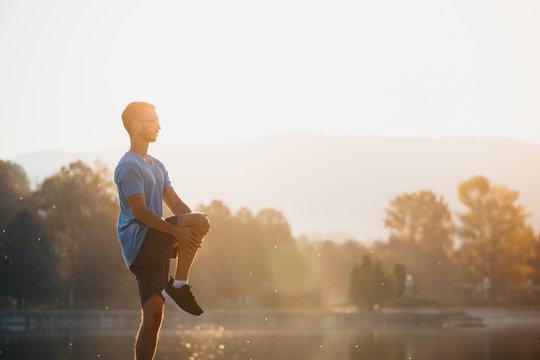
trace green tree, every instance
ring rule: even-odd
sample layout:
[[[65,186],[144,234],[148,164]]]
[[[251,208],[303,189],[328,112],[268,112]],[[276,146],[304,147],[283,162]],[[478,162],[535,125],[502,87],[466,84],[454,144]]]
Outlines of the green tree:
[[[131,275],[122,258],[116,227],[119,208],[115,188],[111,180],[111,175],[105,167],[98,165],[93,169],[80,160],[62,168],[59,172],[44,180],[40,187],[34,194],[34,204],[41,219],[45,225],[45,230],[54,241],[54,247],[60,257],[59,266],[59,275],[62,285],[63,306],[67,306],[70,290],[75,293],[76,306],[87,307],[102,307],[109,306],[113,303],[120,303],[123,307],[127,305],[127,297],[130,291],[135,291]]]
[[[485,278],[489,278],[491,286],[491,294],[494,298],[503,290],[510,289],[523,283],[530,273],[531,269],[527,263],[534,255],[533,245],[534,237],[532,228],[525,222],[528,216],[521,205],[516,204],[519,195],[518,191],[513,191],[504,186],[491,185],[487,179],[481,176],[477,176],[459,184],[459,199],[467,207],[467,211],[459,215],[461,222],[459,233],[462,240],[462,245],[459,250],[459,258],[470,279],[474,281],[480,281]]]
[[[198,253],[190,276],[194,283],[202,283],[206,286],[196,289],[198,296],[200,295],[202,301],[207,304],[217,305],[224,302],[236,302],[239,296],[242,292],[240,282],[238,278],[237,265],[242,263],[241,253],[239,249],[245,239],[243,236],[236,238],[233,235],[233,215],[230,210],[222,201],[214,200],[207,206],[201,206],[197,210],[207,213],[211,222],[210,230],[206,238],[202,247]]]
[[[362,274],[360,267],[357,262],[355,263],[351,272],[349,287],[349,294],[350,298],[354,304],[360,304],[362,301],[361,290],[360,288]]]
[[[390,201],[390,205],[386,210],[384,225],[389,231],[389,240],[387,244],[380,243],[376,244],[375,248],[378,254],[385,253],[385,259],[389,262],[404,264],[417,281],[417,285],[425,291],[439,294],[444,293],[449,280],[447,276],[451,269],[451,257],[453,249],[453,235],[454,227],[449,209],[442,196],[438,197],[430,191],[421,191],[417,193],[408,193],[398,196]]]
[[[318,272],[310,270],[310,272],[319,273],[320,275],[316,285],[320,289],[324,302],[329,305],[343,302],[347,300],[347,292],[350,286],[349,279],[346,275],[358,260],[364,255],[368,253],[367,248],[359,242],[351,239],[343,243],[337,243],[328,239],[323,241],[312,242],[315,261],[312,261],[311,268],[317,268]],[[302,253],[307,254],[307,252]]]
[[[532,272],[530,276],[531,279],[534,284],[540,285],[540,236],[537,236],[535,240],[533,245],[534,251],[534,256],[529,259],[527,263],[531,268]]]
[[[404,295],[405,291],[405,285],[406,275],[407,275],[405,266],[402,264],[395,264],[393,270],[394,280],[395,278],[396,284],[396,295],[397,297],[401,297]]]
[[[2,294],[17,299],[19,309],[25,308],[29,304],[44,303],[52,298],[57,289],[56,274],[57,257],[52,248],[50,240],[44,232],[43,227],[38,218],[27,209],[23,209],[14,216],[6,226],[6,232],[0,234],[0,267],[2,271],[1,284]]]
[[[26,206],[26,201],[25,201],[30,194],[29,182],[22,167],[9,161],[0,160],[0,231],[17,212]]]
[[[197,293],[205,303],[215,305],[253,303],[259,305],[283,306],[304,301],[309,282],[305,281],[308,276],[308,266],[303,254],[299,252],[299,246],[290,233],[290,226],[282,213],[273,209],[264,209],[254,216],[249,209],[242,208],[234,215],[223,202],[215,200],[209,205],[198,208],[207,213],[212,223],[209,233],[199,254],[192,273],[192,280],[208,285]]]
[[[382,306],[385,300],[390,299],[394,297],[396,293],[396,283],[394,278],[391,272],[385,267],[383,265],[380,260],[377,259],[374,263],[373,272],[373,281],[371,290],[372,294],[371,296],[371,300],[374,304],[373,308],[375,309],[375,306]]]
[[[296,303],[300,302],[305,290],[304,281],[308,275],[308,269],[303,254],[298,251],[298,245],[292,236],[289,223],[280,211],[272,209],[263,209],[254,217],[259,225],[261,241],[266,252],[265,261],[266,268],[265,285],[265,302],[269,305],[282,305]]]
[[[236,265],[232,269],[236,275],[237,279],[242,290],[238,295],[241,303],[248,303],[253,301],[259,297],[263,287],[263,283],[265,279],[265,266],[266,254],[264,246],[259,235],[260,231],[260,226],[255,219],[255,217],[249,209],[242,207],[234,215],[232,221],[232,228],[231,239],[234,239],[236,246],[234,250],[238,254],[247,254],[247,256],[242,256],[242,261],[238,261]]]
[[[378,259],[372,262],[370,255],[364,255],[360,266],[354,265],[351,275],[351,280],[349,293],[352,301],[359,307],[363,304],[369,311],[377,309],[386,300],[394,297],[396,293],[397,283],[393,276],[382,264]]]

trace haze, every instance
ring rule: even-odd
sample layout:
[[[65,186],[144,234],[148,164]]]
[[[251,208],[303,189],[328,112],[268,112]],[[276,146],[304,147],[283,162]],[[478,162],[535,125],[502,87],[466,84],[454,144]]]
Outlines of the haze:
[[[540,172],[536,164],[540,163],[540,144],[516,140],[477,138],[416,139],[387,139],[363,137],[333,137],[316,135],[264,136],[255,140],[230,144],[181,145],[169,146],[153,145],[152,154],[163,160],[167,167],[174,186],[185,201],[192,206],[218,199],[222,201],[235,212],[244,206],[256,212],[269,207],[280,210],[290,223],[293,235],[308,234],[310,238],[330,238],[335,241],[345,241],[352,237],[365,243],[386,237],[383,220],[391,199],[403,194],[428,190],[442,196],[454,214],[464,212],[464,208],[458,199],[458,185],[476,175],[483,175],[495,184],[504,185],[520,193],[518,201],[531,216],[528,221],[535,230],[540,228],[540,194],[538,187]],[[31,180],[38,183],[72,161],[81,159],[92,165],[97,157],[112,170],[125,150],[118,149],[99,153],[69,153],[46,151],[15,158],[14,162],[23,166]],[[178,154],[197,154],[197,156],[182,157],[182,161],[176,161]]]
[[[8,159],[22,154],[51,148],[69,151],[93,151],[127,145],[128,141],[120,122],[120,112],[130,100],[145,100],[157,104],[163,128],[158,141],[162,144],[229,142],[280,133],[319,133],[329,135],[371,135],[391,137],[490,136],[510,137],[539,142],[540,48],[535,46],[540,29],[540,3],[531,1],[384,1],[380,2],[336,1],[65,1],[26,1],[4,0],[0,4],[0,158]]]

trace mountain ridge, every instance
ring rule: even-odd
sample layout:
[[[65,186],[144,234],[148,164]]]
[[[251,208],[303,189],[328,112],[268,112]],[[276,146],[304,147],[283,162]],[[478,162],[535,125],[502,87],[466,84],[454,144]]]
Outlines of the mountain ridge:
[[[255,212],[263,208],[271,207],[283,212],[291,224],[293,233],[348,234],[361,241],[368,242],[386,235],[383,227],[384,209],[392,198],[405,192],[428,190],[443,196],[452,211],[462,210],[457,198],[457,188],[460,182],[476,175],[486,176],[493,184],[504,185],[521,193],[518,202],[531,214],[530,223],[536,229],[540,228],[540,191],[536,187],[540,180],[540,172],[534,166],[540,162],[540,144],[511,138],[455,137],[433,138],[394,138],[354,136],[329,136],[314,134],[287,134],[268,136],[239,142],[216,144],[151,145],[148,152],[165,163],[176,191],[191,207],[217,199],[224,201],[232,210],[245,206]],[[126,149],[117,148],[91,153],[73,153],[51,150],[19,156],[10,160],[23,166],[32,182],[39,182],[73,160],[80,159],[92,165],[98,158],[112,170]]]

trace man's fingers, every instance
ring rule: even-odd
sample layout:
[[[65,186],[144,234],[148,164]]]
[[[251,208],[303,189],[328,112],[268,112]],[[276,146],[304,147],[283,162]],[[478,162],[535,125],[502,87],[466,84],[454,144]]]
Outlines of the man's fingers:
[[[191,237],[191,241],[192,241],[198,245],[199,244],[202,242],[202,238],[197,234]]]
[[[202,235],[198,232],[192,229],[191,234],[192,235],[194,240],[198,243],[201,243],[204,236],[205,235]]]
[[[197,244],[193,241],[188,241],[186,245],[191,249],[189,250],[196,251],[197,249]]]
[[[185,246],[187,246],[190,250],[195,251],[197,251],[200,247],[201,249],[201,244],[197,242],[192,240],[193,241],[187,241],[185,242]]]
[[[202,245],[202,238],[197,231],[191,228],[183,228],[181,232],[183,233],[176,239],[180,242],[185,244],[189,249],[193,251],[197,251]]]

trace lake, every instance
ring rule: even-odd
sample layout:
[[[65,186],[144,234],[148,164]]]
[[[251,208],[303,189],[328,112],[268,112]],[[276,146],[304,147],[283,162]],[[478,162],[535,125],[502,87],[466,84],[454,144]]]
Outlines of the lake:
[[[442,360],[483,359],[540,359],[540,315],[537,311],[472,309],[465,312],[481,321],[432,322],[421,316],[419,321],[400,321],[396,316],[383,319],[372,314],[331,314],[315,311],[210,311],[205,319],[193,319],[180,315],[167,308],[155,359],[230,359],[285,360],[350,359],[405,360],[438,359]],[[0,359],[75,359],[79,360],[94,359],[133,359],[133,345],[139,317],[138,312],[71,312],[67,315],[59,312],[40,320],[34,313],[29,320],[3,315],[0,337]],[[76,320],[62,316],[75,316]]]

